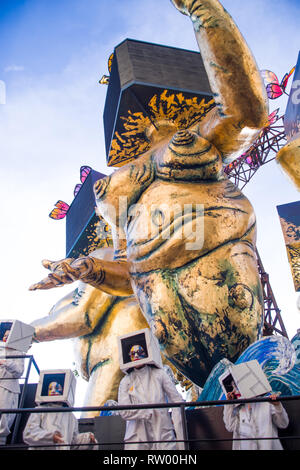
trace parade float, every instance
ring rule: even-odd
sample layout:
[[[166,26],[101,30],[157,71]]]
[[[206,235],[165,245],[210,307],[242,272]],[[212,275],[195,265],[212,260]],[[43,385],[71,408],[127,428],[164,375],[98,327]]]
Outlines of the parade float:
[[[163,361],[188,388],[198,387],[198,402],[225,399],[219,378],[230,365],[257,360],[266,374],[273,390],[285,396],[299,395],[299,334],[289,340],[266,273],[256,247],[256,221],[253,207],[241,190],[259,168],[277,154],[277,161],[297,185],[298,171],[298,134],[288,119],[268,111],[268,99],[274,99],[284,92],[289,79],[300,67],[293,68],[280,83],[266,71],[260,71],[242,36],[230,16],[216,0],[201,3],[189,0],[172,0],[177,9],[191,17],[200,53],[127,39],[117,45],[109,59],[109,74],[99,81],[108,86],[104,115],[107,165],[116,168],[108,177],[84,165],[80,170],[81,183],[76,186],[72,204],[59,200],[50,214],[51,219],[66,219],[66,259],[43,263],[51,272],[45,279],[30,286],[31,290],[52,288],[79,281],[75,290],[57,302],[48,315],[35,321],[35,342],[75,338],[79,369],[89,383],[85,405],[103,406],[108,400],[115,400],[122,375],[117,352],[117,338],[149,326],[159,342]],[[293,274],[298,277],[299,265],[293,258]],[[97,416],[95,412],[85,416]]]

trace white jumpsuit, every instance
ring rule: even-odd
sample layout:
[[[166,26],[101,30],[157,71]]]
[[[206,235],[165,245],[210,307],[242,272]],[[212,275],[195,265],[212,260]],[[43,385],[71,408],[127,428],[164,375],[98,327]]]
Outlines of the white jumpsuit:
[[[167,408],[146,409],[132,410],[120,410],[119,413],[126,422],[126,430],[124,439],[125,443],[124,450],[137,450],[135,449],[148,450],[162,449],[170,450],[183,449],[181,442],[176,445],[175,439],[182,439],[183,434],[180,408],[172,408],[172,419]],[[146,365],[140,369],[134,369],[120,381],[118,402],[120,405],[137,404],[166,403],[169,402],[182,402],[183,399],[170,378],[164,370]],[[141,441],[158,441],[160,440],[167,440],[171,442],[159,443],[151,443],[145,444]],[[138,444],[129,444],[137,440]]]
[[[258,402],[256,403],[237,405],[225,405],[223,414],[225,427],[229,432],[233,432],[233,438],[251,438],[260,437],[264,438],[269,437],[278,437],[278,433],[277,428],[287,428],[289,421],[288,416],[282,404],[275,405],[270,402]],[[233,450],[282,450],[282,446],[279,439],[265,439],[263,440],[249,440],[233,441]]]
[[[90,444],[91,432],[79,433],[78,430],[78,421],[72,412],[65,411],[67,412],[53,412],[47,413],[43,412],[37,413],[31,413],[26,424],[23,434],[23,439],[24,443],[33,447],[29,447],[30,450],[69,450],[71,444],[73,449],[80,444]],[[67,445],[65,446],[61,444],[54,445],[53,439],[53,435],[56,431],[60,432],[64,441]],[[78,449],[94,450],[95,446],[85,445],[87,446],[79,445]],[[43,406],[52,407],[63,406],[58,403],[52,403]]]
[[[17,408],[20,391],[19,379],[22,375],[24,370],[24,359],[20,358],[16,359],[5,359],[4,356],[22,356],[22,353],[16,350],[9,348],[0,348],[0,409]],[[5,445],[7,437],[16,415],[11,413],[9,414],[2,414],[0,420],[0,445]]]

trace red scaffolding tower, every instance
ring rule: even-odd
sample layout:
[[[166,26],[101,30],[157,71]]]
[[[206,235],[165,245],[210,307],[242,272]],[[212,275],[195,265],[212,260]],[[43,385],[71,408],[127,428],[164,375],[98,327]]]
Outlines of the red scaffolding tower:
[[[275,122],[262,130],[258,138],[248,151],[225,167],[225,172],[232,181],[242,190],[261,166],[275,159],[276,155],[280,148],[284,146],[287,142],[283,123],[284,116],[280,116]],[[266,336],[276,334],[288,337],[274,294],[269,281],[269,277],[264,268],[258,252],[257,253],[257,262],[263,291],[264,305],[264,324],[263,335]]]

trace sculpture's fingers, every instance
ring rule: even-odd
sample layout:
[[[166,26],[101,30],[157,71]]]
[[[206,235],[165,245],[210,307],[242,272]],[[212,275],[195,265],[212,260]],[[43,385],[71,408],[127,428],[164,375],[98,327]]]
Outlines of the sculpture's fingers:
[[[81,267],[76,267],[72,265],[72,266],[66,262],[62,262],[64,263],[61,263],[60,267],[66,277],[72,279],[72,281],[74,281],[80,279],[82,273],[82,269],[79,268]]]
[[[59,272],[55,272],[51,273],[45,278],[39,282],[29,287],[29,290],[36,290],[41,289],[39,290],[51,289],[51,288],[63,286],[63,285],[72,283],[75,280],[79,279],[79,276],[75,269],[71,269],[67,263],[62,263],[61,266],[62,270]]]
[[[42,263],[43,267],[52,271],[54,267],[56,264],[56,263],[47,259],[43,259],[45,260],[42,260]]]
[[[53,288],[58,286],[58,284],[52,279],[48,276],[48,277],[44,279],[37,283],[31,285],[29,288],[30,291],[39,290],[44,290]]]
[[[61,269],[62,265],[68,263],[72,262],[75,259],[71,258],[67,258],[57,261],[51,261],[47,259],[42,260],[42,265],[47,269],[48,269],[53,272],[59,269]]]

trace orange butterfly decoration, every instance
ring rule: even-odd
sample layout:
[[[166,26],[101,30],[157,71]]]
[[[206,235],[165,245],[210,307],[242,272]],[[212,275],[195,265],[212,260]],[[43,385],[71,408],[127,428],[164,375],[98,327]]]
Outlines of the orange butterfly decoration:
[[[58,220],[63,219],[66,215],[69,209],[69,205],[63,201],[59,199],[55,205],[55,208],[50,212],[49,217],[53,219]]]

